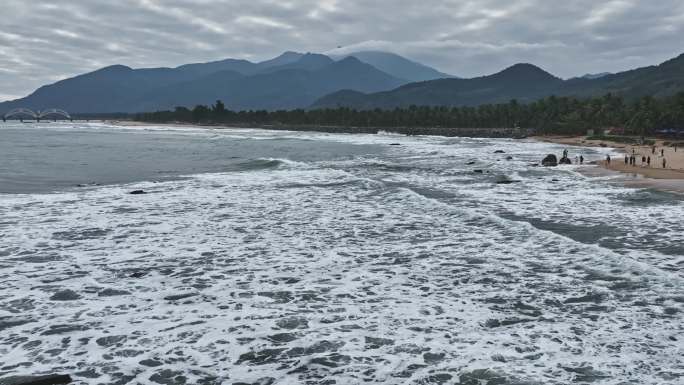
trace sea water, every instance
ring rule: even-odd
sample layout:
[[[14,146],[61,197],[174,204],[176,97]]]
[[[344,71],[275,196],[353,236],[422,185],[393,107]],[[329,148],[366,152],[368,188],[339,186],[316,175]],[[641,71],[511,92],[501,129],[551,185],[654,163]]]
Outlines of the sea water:
[[[684,379],[684,272],[684,205],[678,195],[621,185],[612,176],[588,177],[578,165],[553,168],[534,167],[548,153],[561,154],[563,146],[524,140],[329,134],[238,129],[196,129],[160,126],[118,127],[100,123],[0,124],[0,376],[64,372],[83,384],[159,383],[166,384],[362,384],[567,384],[573,382],[611,384],[681,384]],[[571,157],[581,154],[589,161],[603,158],[614,150],[569,148]]]

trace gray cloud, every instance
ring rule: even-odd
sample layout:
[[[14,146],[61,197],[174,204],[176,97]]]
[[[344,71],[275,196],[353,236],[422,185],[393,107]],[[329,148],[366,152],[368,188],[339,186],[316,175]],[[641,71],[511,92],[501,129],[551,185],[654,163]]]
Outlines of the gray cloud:
[[[287,50],[340,53],[363,49],[378,49],[396,52],[458,76],[474,76],[492,73],[517,62],[532,62],[561,77],[568,77],[590,72],[616,71],[658,63],[683,52],[684,4],[681,0],[570,0],[563,2],[539,0],[437,0],[428,2],[411,0],[198,0],[90,0],[46,1],[4,0],[0,31],[0,100],[24,96],[41,85],[112,64],[123,64],[135,67],[173,66],[191,62],[214,60],[230,57],[263,60]]]

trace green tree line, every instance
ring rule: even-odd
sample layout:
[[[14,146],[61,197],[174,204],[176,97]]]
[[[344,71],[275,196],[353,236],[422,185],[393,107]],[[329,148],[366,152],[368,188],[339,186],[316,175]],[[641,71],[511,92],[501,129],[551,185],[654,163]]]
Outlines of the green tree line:
[[[650,135],[661,129],[684,129],[684,92],[672,96],[661,98],[645,97],[628,101],[621,97],[610,94],[600,97],[585,99],[552,96],[530,103],[520,103],[514,99],[504,104],[491,104],[474,107],[445,107],[413,106],[388,110],[358,110],[347,108],[307,110],[303,109],[270,111],[230,111],[220,100],[211,106],[198,105],[192,109],[178,107],[173,111],[162,111],[137,114],[135,120],[158,123],[181,122],[203,124],[250,125],[267,126],[301,126],[303,130],[318,127],[354,128],[358,131],[369,132],[386,129],[402,133],[411,133],[414,128],[499,128],[521,127],[542,134],[584,134],[589,129],[601,129],[611,127],[624,128],[625,134],[638,135]]]

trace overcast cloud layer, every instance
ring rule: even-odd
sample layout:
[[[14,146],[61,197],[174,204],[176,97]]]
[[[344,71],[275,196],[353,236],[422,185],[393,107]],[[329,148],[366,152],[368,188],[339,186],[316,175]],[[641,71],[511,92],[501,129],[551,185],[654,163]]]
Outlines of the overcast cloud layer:
[[[133,67],[176,66],[184,63],[214,60],[230,57],[257,61],[269,58],[286,50],[337,53],[366,49],[393,51],[457,76],[468,77],[496,72],[516,62],[532,62],[559,76],[564,77],[607,71],[611,72],[658,63],[684,52],[684,0],[568,0],[564,1],[534,0],[443,0],[439,1],[387,0],[77,0],[48,1],[3,0],[0,24],[0,100],[25,96],[41,85],[112,64],[123,64]]]

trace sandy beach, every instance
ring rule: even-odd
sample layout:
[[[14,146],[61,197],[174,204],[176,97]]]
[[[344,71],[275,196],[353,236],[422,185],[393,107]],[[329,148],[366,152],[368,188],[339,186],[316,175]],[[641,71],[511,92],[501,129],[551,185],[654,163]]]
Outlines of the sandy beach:
[[[624,156],[614,157],[609,164],[605,159],[596,163],[605,171],[587,172],[588,175],[603,175],[607,172],[617,172],[623,175],[625,184],[632,186],[650,188],[679,193],[684,193],[684,148],[676,148],[665,144],[665,140],[656,140],[655,145],[645,146],[634,145],[604,140],[588,140],[584,137],[541,136],[532,138],[537,140],[572,146],[589,147],[605,147],[619,149],[623,152]],[[625,157],[632,154],[636,157],[636,163],[632,165],[625,161]],[[641,160],[650,157],[650,164]],[[663,168],[663,159],[667,161]]]
[[[631,165],[625,162],[625,157],[612,158],[610,163],[603,161],[598,163],[603,167],[611,170],[629,174],[636,174],[641,175],[647,178],[658,179],[684,179],[684,148],[676,148],[669,145],[665,146],[665,141],[661,140],[656,140],[655,145],[645,146],[641,146],[603,140],[587,140],[586,137],[557,137],[550,136],[546,137],[536,137],[533,139],[544,141],[574,146],[597,147],[606,147],[620,149],[623,151],[625,156],[634,155],[636,158],[636,165]],[[650,165],[646,162],[642,161],[642,157],[648,159],[650,156]],[[663,159],[667,160],[664,168],[663,166]]]

